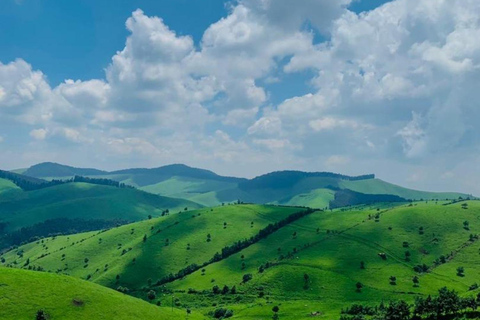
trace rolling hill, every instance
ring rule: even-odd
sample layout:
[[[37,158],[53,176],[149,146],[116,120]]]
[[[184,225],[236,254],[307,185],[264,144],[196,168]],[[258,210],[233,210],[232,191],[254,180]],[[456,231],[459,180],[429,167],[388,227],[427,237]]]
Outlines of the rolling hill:
[[[20,243],[38,236],[46,236],[50,234],[67,233],[104,229],[120,224],[147,219],[149,216],[158,217],[167,210],[175,212],[188,208],[193,209],[202,207],[196,203],[181,199],[175,199],[156,195],[130,188],[123,188],[85,183],[67,183],[30,191],[23,191],[9,180],[1,179],[0,184],[0,239],[1,247]]]
[[[186,314],[185,310],[154,306],[143,301],[101,286],[70,277],[46,273],[12,269],[0,267],[0,319],[25,320],[34,319],[40,310],[46,314],[49,320],[122,319],[126,320],[137,319],[183,319]],[[194,313],[189,316],[190,319],[202,319],[204,318]]]
[[[447,286],[465,296],[477,296],[480,267],[480,222],[480,201],[447,202],[443,201],[424,201],[405,204],[380,204],[327,211],[315,211],[298,208],[250,205],[234,205],[182,213],[126,225],[103,232],[95,232],[50,238],[28,244],[2,255],[3,264],[13,267],[64,273],[114,288],[128,288],[131,295],[145,299],[150,289],[163,296],[162,301],[172,299],[177,306],[193,309],[208,316],[220,308],[232,311],[235,319],[266,319],[272,317],[272,306],[279,306],[280,319],[309,319],[314,315],[322,319],[339,318],[341,309],[356,303],[373,305],[392,299],[402,299],[413,303],[414,298],[434,294],[442,287]],[[413,281],[414,277],[418,277],[418,286]],[[362,284],[361,290],[357,289],[358,282]]]
[[[439,193],[418,191],[400,187],[375,178],[373,174],[355,177],[325,172],[282,171],[269,173],[252,179],[237,178],[220,176],[211,171],[194,168],[179,164],[150,169],[129,169],[109,172],[93,169],[87,169],[75,168],[52,163],[42,163],[34,166],[25,171],[26,175],[38,178],[70,178],[76,175],[84,175],[93,177],[111,179],[137,188],[148,192],[164,196],[189,200],[205,206],[215,206],[240,200],[244,202],[263,204],[275,204],[297,206],[307,206],[316,208],[339,207],[339,201],[335,201],[336,197],[344,197],[346,193],[338,193],[343,190],[354,192],[349,194],[350,203],[341,202],[341,205],[354,205],[361,203],[381,202],[386,201],[384,197],[375,198],[376,195],[387,195],[399,197],[395,201],[446,199],[468,198],[473,196],[454,192]]]

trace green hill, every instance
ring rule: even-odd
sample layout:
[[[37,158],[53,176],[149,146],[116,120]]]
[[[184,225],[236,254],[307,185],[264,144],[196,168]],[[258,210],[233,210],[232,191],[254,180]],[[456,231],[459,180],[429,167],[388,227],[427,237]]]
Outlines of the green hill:
[[[84,281],[65,276],[46,273],[12,269],[8,268],[0,268],[0,319],[23,320],[35,319],[37,312],[42,309],[48,316],[48,320],[59,320],[122,319],[126,320],[137,319],[183,319],[186,314],[185,310],[154,306],[143,301],[115,291]],[[202,319],[204,318],[192,313],[189,319]]]
[[[35,165],[21,172],[24,176],[25,175],[38,178],[57,177],[57,178],[72,177],[76,175],[83,176],[89,176],[106,174],[107,172],[100,170],[88,168],[75,168],[75,167],[58,164],[56,163],[46,162],[39,164]]]
[[[215,206],[240,200],[244,202],[263,204],[274,204],[316,207],[314,208],[337,207],[339,202],[343,205],[354,205],[361,203],[381,202],[385,201],[384,195],[396,196],[398,201],[416,200],[451,199],[473,197],[468,195],[459,193],[439,193],[418,191],[404,188],[376,179],[373,174],[355,177],[326,172],[283,171],[270,173],[251,179],[246,179],[220,176],[211,171],[194,168],[179,164],[150,169],[129,169],[109,172],[93,169],[76,168],[50,163],[46,163],[33,166],[24,173],[38,178],[70,178],[76,175],[81,175],[114,180],[154,194],[193,201],[204,206]],[[345,202],[345,192],[338,193],[345,190],[355,192],[348,195],[349,202]],[[334,201],[340,196],[344,201]],[[395,201],[390,196],[389,201]],[[375,195],[382,195],[376,199]]]
[[[46,239],[22,246],[3,255],[2,260],[5,265],[64,273],[111,287],[128,287],[131,295],[145,299],[149,289],[163,294],[163,301],[173,299],[177,305],[190,308],[207,316],[218,308],[232,310],[236,319],[266,319],[272,317],[272,306],[280,306],[280,319],[309,319],[318,311],[318,319],[339,318],[341,309],[355,303],[374,305],[390,299],[403,299],[412,303],[414,298],[436,293],[443,285],[456,290],[463,296],[476,295],[480,290],[475,286],[480,270],[480,242],[476,235],[480,234],[480,201],[464,201],[455,203],[430,201],[398,205],[387,204],[335,210],[310,212],[299,208],[247,205],[226,206],[177,214],[123,226],[104,232],[94,232]],[[419,286],[415,286],[412,280],[416,275],[419,279]],[[356,290],[356,283],[362,283],[363,287],[360,291]],[[458,276],[459,267],[464,267],[464,272]],[[245,239],[252,239],[244,247]]]
[[[6,179],[1,179],[0,177],[0,194],[4,193],[5,192],[9,192],[13,190],[19,190],[21,189],[17,186],[11,181]]]
[[[0,225],[4,233],[9,234],[3,237],[4,244],[15,244],[29,239],[35,236],[45,236],[50,234],[91,230],[97,230],[113,226],[119,223],[132,222],[146,219],[150,215],[154,217],[160,216],[166,210],[176,212],[188,208],[192,209],[199,208],[198,204],[185,200],[162,197],[134,189],[113,187],[83,183],[69,183],[32,191],[21,191],[5,193],[0,198]],[[87,221],[83,227],[78,220]]]

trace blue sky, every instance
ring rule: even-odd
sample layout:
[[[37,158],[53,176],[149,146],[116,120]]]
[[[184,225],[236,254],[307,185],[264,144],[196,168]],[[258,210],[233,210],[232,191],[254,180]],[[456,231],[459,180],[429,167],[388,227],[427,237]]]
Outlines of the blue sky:
[[[197,44],[208,26],[227,15],[229,3],[223,0],[149,0],[145,1],[123,0],[113,1],[105,0],[65,1],[57,0],[49,1],[41,0],[5,0],[0,3],[0,39],[2,46],[0,53],[0,61],[7,62],[20,58],[30,62],[34,67],[44,72],[53,86],[68,78],[85,80],[104,77],[104,70],[111,61],[112,54],[123,48],[128,33],[123,26],[133,11],[140,8],[148,14],[161,17],[168,26],[180,34],[191,35]],[[373,9],[387,1],[381,0],[355,1],[350,8],[357,12]]]
[[[293,7],[291,0],[182,0],[138,1],[128,0],[110,1],[4,0],[0,5],[0,168],[28,166],[40,161],[55,161],[73,165],[114,169],[126,167],[151,167],[180,162],[230,175],[251,176],[274,170],[293,169],[361,174],[373,172],[385,179],[402,185],[432,190],[455,190],[480,194],[480,172],[470,164],[480,160],[479,110],[476,105],[480,75],[480,48],[475,45],[479,30],[480,4],[458,0],[448,3],[431,0],[356,1],[352,0],[298,0]]]

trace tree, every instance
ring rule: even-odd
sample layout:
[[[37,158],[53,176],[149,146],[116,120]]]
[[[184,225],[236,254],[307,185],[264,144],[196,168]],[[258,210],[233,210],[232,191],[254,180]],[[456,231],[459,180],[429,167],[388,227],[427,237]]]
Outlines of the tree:
[[[147,295],[147,298],[150,300],[154,300],[156,297],[156,292],[154,290],[150,290]]]
[[[361,261],[360,264],[360,269],[365,269],[365,265],[364,261]]]
[[[279,308],[278,306],[274,306],[272,309],[272,310],[274,313],[273,317],[271,318],[274,320],[278,320],[279,318],[278,311],[279,313]]]
[[[463,224],[465,230],[469,230],[469,222],[468,221],[464,221]]]
[[[389,279],[391,285],[396,285],[396,280],[397,280],[395,276],[390,276]]]
[[[253,277],[251,274],[245,274],[242,279],[243,281],[243,283],[245,283],[251,280]]]
[[[43,310],[38,310],[36,316],[36,320],[47,320],[49,317],[47,313]]]
[[[405,301],[401,300],[397,302],[396,301],[390,302],[385,311],[385,315],[384,319],[387,320],[405,320],[410,318],[410,307]]]
[[[419,278],[418,276],[414,276],[412,280],[414,284],[414,287],[418,287],[419,285]]]
[[[145,234],[143,238],[143,242],[146,242],[147,240],[147,235]]]
[[[224,295],[228,293],[230,290],[228,286],[226,285],[224,285],[224,286],[221,293]]]
[[[212,291],[214,294],[218,294],[220,293],[220,289],[216,284],[214,287],[213,285]]]
[[[451,314],[455,314],[460,308],[460,299],[457,293],[453,290],[448,290],[445,286],[438,291],[439,295],[436,300],[437,308],[437,316]]]
[[[151,220],[152,219],[152,215],[148,215],[148,219]]]
[[[410,251],[405,251],[405,259],[406,261],[410,261],[410,257],[411,255]]]
[[[359,282],[357,282],[356,285],[356,290],[357,292],[361,292],[362,288],[363,288],[363,284]]]
[[[229,318],[233,316],[233,312],[232,310],[228,310],[223,308],[220,308],[215,310],[213,316],[217,319],[224,319]]]
[[[461,266],[456,269],[457,272],[457,276],[464,277],[465,273],[464,275],[465,270],[464,272],[464,267]]]
[[[232,294],[236,294],[237,292],[235,284],[231,289],[230,292]]]
[[[309,288],[309,275],[305,273],[304,276],[304,288],[305,290]]]

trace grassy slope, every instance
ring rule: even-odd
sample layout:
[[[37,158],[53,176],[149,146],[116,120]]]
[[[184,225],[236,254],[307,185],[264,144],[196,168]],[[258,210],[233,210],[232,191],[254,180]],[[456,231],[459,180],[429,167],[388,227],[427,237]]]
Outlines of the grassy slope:
[[[225,260],[207,267],[204,275],[199,271],[169,286],[177,291],[192,288],[209,290],[212,286],[212,278],[219,287],[235,285],[246,293],[243,297],[243,303],[232,304],[239,319],[257,319],[271,316],[271,306],[264,304],[268,301],[256,297],[258,287],[263,287],[268,294],[271,302],[281,305],[281,319],[308,319],[310,312],[321,311],[327,318],[338,317],[341,308],[356,302],[376,304],[383,300],[401,298],[412,301],[415,294],[434,294],[438,288],[446,285],[457,290],[462,294],[466,294],[469,286],[477,281],[480,270],[480,240],[460,251],[453,260],[420,277],[420,288],[413,287],[412,279],[415,274],[412,267],[423,262],[430,265],[441,255],[445,255],[468,243],[470,233],[480,233],[480,202],[469,202],[469,210],[460,209],[460,204],[445,206],[438,204],[418,204],[413,207],[400,207],[384,212],[379,223],[368,219],[368,214],[375,214],[376,210],[317,213],[283,229],[257,244]],[[292,251],[297,248],[298,253],[261,274],[257,271],[259,266],[267,261],[276,262],[279,255]],[[240,284],[244,273],[253,273],[253,280],[247,285]],[[465,266],[466,277],[458,277],[455,269],[460,266]],[[360,294],[354,290],[356,282],[361,282],[366,286]],[[306,272],[310,278],[309,288],[305,290],[303,276]],[[183,298],[199,306],[198,300],[186,294]],[[389,276],[397,276],[397,285],[389,284]],[[464,220],[470,221],[471,230],[463,230]],[[404,253],[407,249],[412,255],[410,261],[405,261]],[[381,252],[388,253],[386,262],[377,255]],[[425,233],[421,236],[418,231],[419,226],[425,227]],[[403,240],[410,243],[410,248],[402,248]],[[360,270],[360,261],[365,261],[366,270]],[[242,261],[248,266],[244,271],[241,267]],[[335,230],[339,232],[328,234],[325,230]],[[297,232],[297,237],[293,238],[293,232]],[[438,243],[432,240],[438,237]]]
[[[143,301],[88,282],[69,277],[46,273],[4,268],[0,268],[0,298],[0,319],[25,320],[34,319],[37,311],[41,308],[48,313],[51,320],[112,319],[124,320],[139,319],[184,319],[186,312],[178,309],[162,308],[149,304]],[[204,319],[200,315],[192,314],[189,319]],[[74,305],[74,300],[84,302],[81,306]]]
[[[220,181],[195,179],[191,178],[173,177],[173,178],[151,185],[140,188],[144,191],[171,197],[187,199],[201,204],[207,206],[214,206],[219,204],[226,199],[218,199],[217,194],[219,191],[232,189],[236,187],[235,183]],[[236,199],[233,196],[230,200]]]
[[[299,194],[277,202],[280,204],[287,205],[304,206],[314,208],[324,208],[328,207],[330,202],[334,199],[335,191],[328,189],[316,189],[307,193]]]
[[[468,287],[478,280],[480,269],[480,241],[469,243],[469,234],[480,234],[480,201],[469,201],[467,210],[461,208],[462,202],[445,206],[440,202],[418,203],[396,207],[384,206],[359,208],[348,211],[317,212],[281,229],[265,239],[222,261],[207,266],[204,274],[200,271],[167,285],[183,305],[207,314],[215,304],[233,309],[237,319],[265,319],[272,317],[271,306],[280,305],[280,319],[309,319],[311,312],[322,311],[322,319],[338,318],[341,308],[356,302],[376,304],[383,300],[402,298],[412,302],[416,294],[431,294],[444,285],[468,295]],[[174,272],[190,263],[206,261],[226,244],[249,236],[271,221],[275,221],[296,210],[247,205],[199,210],[200,215],[192,219],[192,212],[156,219],[114,229],[101,234],[91,233],[45,240],[43,244],[30,244],[20,248],[24,253],[21,259],[14,250],[5,255],[7,265],[17,261],[17,266],[21,266],[29,256],[32,265],[40,265],[53,271],[68,264],[67,272],[82,278],[91,273],[93,281],[111,286],[122,285],[138,287],[146,285],[148,277],[155,281],[167,272]],[[456,251],[454,259],[420,276],[420,287],[413,287],[414,265],[425,263],[431,266],[435,258]],[[190,294],[184,293],[190,288],[210,291],[215,284],[221,287],[235,285],[240,293],[235,297],[231,295]],[[257,269],[268,261],[277,264],[261,273]],[[465,277],[457,277],[455,269],[460,266],[465,267]],[[242,276],[250,272],[254,278],[246,284],[242,284]],[[296,252],[290,259],[278,260],[279,256],[294,252],[295,247]],[[361,293],[354,291],[357,281],[365,285]],[[389,276],[397,276],[397,285],[389,284]],[[304,274],[309,274],[308,288],[304,289]],[[52,254],[39,260],[34,260],[45,251]],[[463,228],[463,221],[470,221],[470,231]],[[212,234],[212,243],[205,242],[207,232]],[[411,254],[411,260],[406,262],[404,254],[408,250]],[[129,247],[133,249],[122,257],[121,250]],[[381,212],[380,221],[368,218]],[[266,294],[262,299],[258,297],[260,286]],[[382,260],[377,253],[387,253],[387,260]],[[120,274],[119,284],[114,283],[115,274]],[[141,239],[145,233],[149,236],[145,244]],[[365,261],[366,269],[360,269],[360,261]],[[137,296],[146,298],[143,292],[133,292]],[[90,259],[87,268],[83,260],[86,256]],[[165,238],[170,238],[171,245],[165,246]],[[403,248],[403,241],[409,242],[409,248]],[[109,263],[108,271],[104,271],[104,263]],[[424,227],[424,234],[419,234],[419,227]],[[223,220],[229,224],[223,230]],[[154,235],[159,228],[163,229],[161,233]],[[254,221],[254,228],[250,228],[250,221]],[[192,250],[186,249],[189,242]],[[67,255],[62,262],[62,253]]]
[[[14,184],[14,183],[9,180],[4,179],[0,179],[0,194],[13,190],[19,190],[21,189]]]
[[[342,180],[339,185],[342,188],[346,188],[358,192],[368,194],[390,194],[399,196],[406,199],[417,200],[423,199],[428,200],[439,199],[443,200],[448,199],[456,199],[460,197],[466,197],[465,194],[450,192],[442,192],[438,193],[434,192],[430,192],[418,191],[401,187],[393,184],[388,183],[379,179],[370,179],[366,180],[352,181]]]
[[[198,204],[184,200],[161,197],[132,189],[126,189],[81,183],[71,183],[34,191],[9,193],[0,199],[0,221],[9,222],[8,231],[13,231],[22,227],[32,225],[50,219],[64,217],[90,219],[120,219],[134,221],[145,219],[148,215],[159,216],[163,210],[168,209],[172,211],[181,210],[186,207],[193,208],[199,208]]]
[[[145,221],[112,229],[106,232],[94,232],[46,239],[42,242],[33,243],[23,246],[19,250],[10,252],[4,255],[7,264],[23,265],[28,257],[32,266],[41,266],[46,270],[55,271],[60,270],[65,273],[85,279],[91,274],[92,281],[115,288],[119,285],[126,286],[131,289],[137,289],[147,284],[149,278],[154,281],[171,273],[175,273],[192,263],[200,264],[208,260],[222,248],[239,240],[252,236],[269,224],[282,219],[292,213],[301,210],[297,208],[284,208],[249,205],[228,206],[182,213]],[[23,257],[19,259],[17,252],[23,252]],[[207,242],[207,234],[211,234],[211,241]],[[147,234],[147,242],[143,241],[143,236]],[[116,275],[120,275],[120,281],[116,281]],[[39,258],[42,254],[50,254],[45,257]],[[84,259],[89,258],[87,266]],[[222,226],[227,221],[227,227]],[[190,250],[186,249],[190,243]],[[170,240],[167,246],[166,239]],[[125,248],[126,253],[122,254]]]

